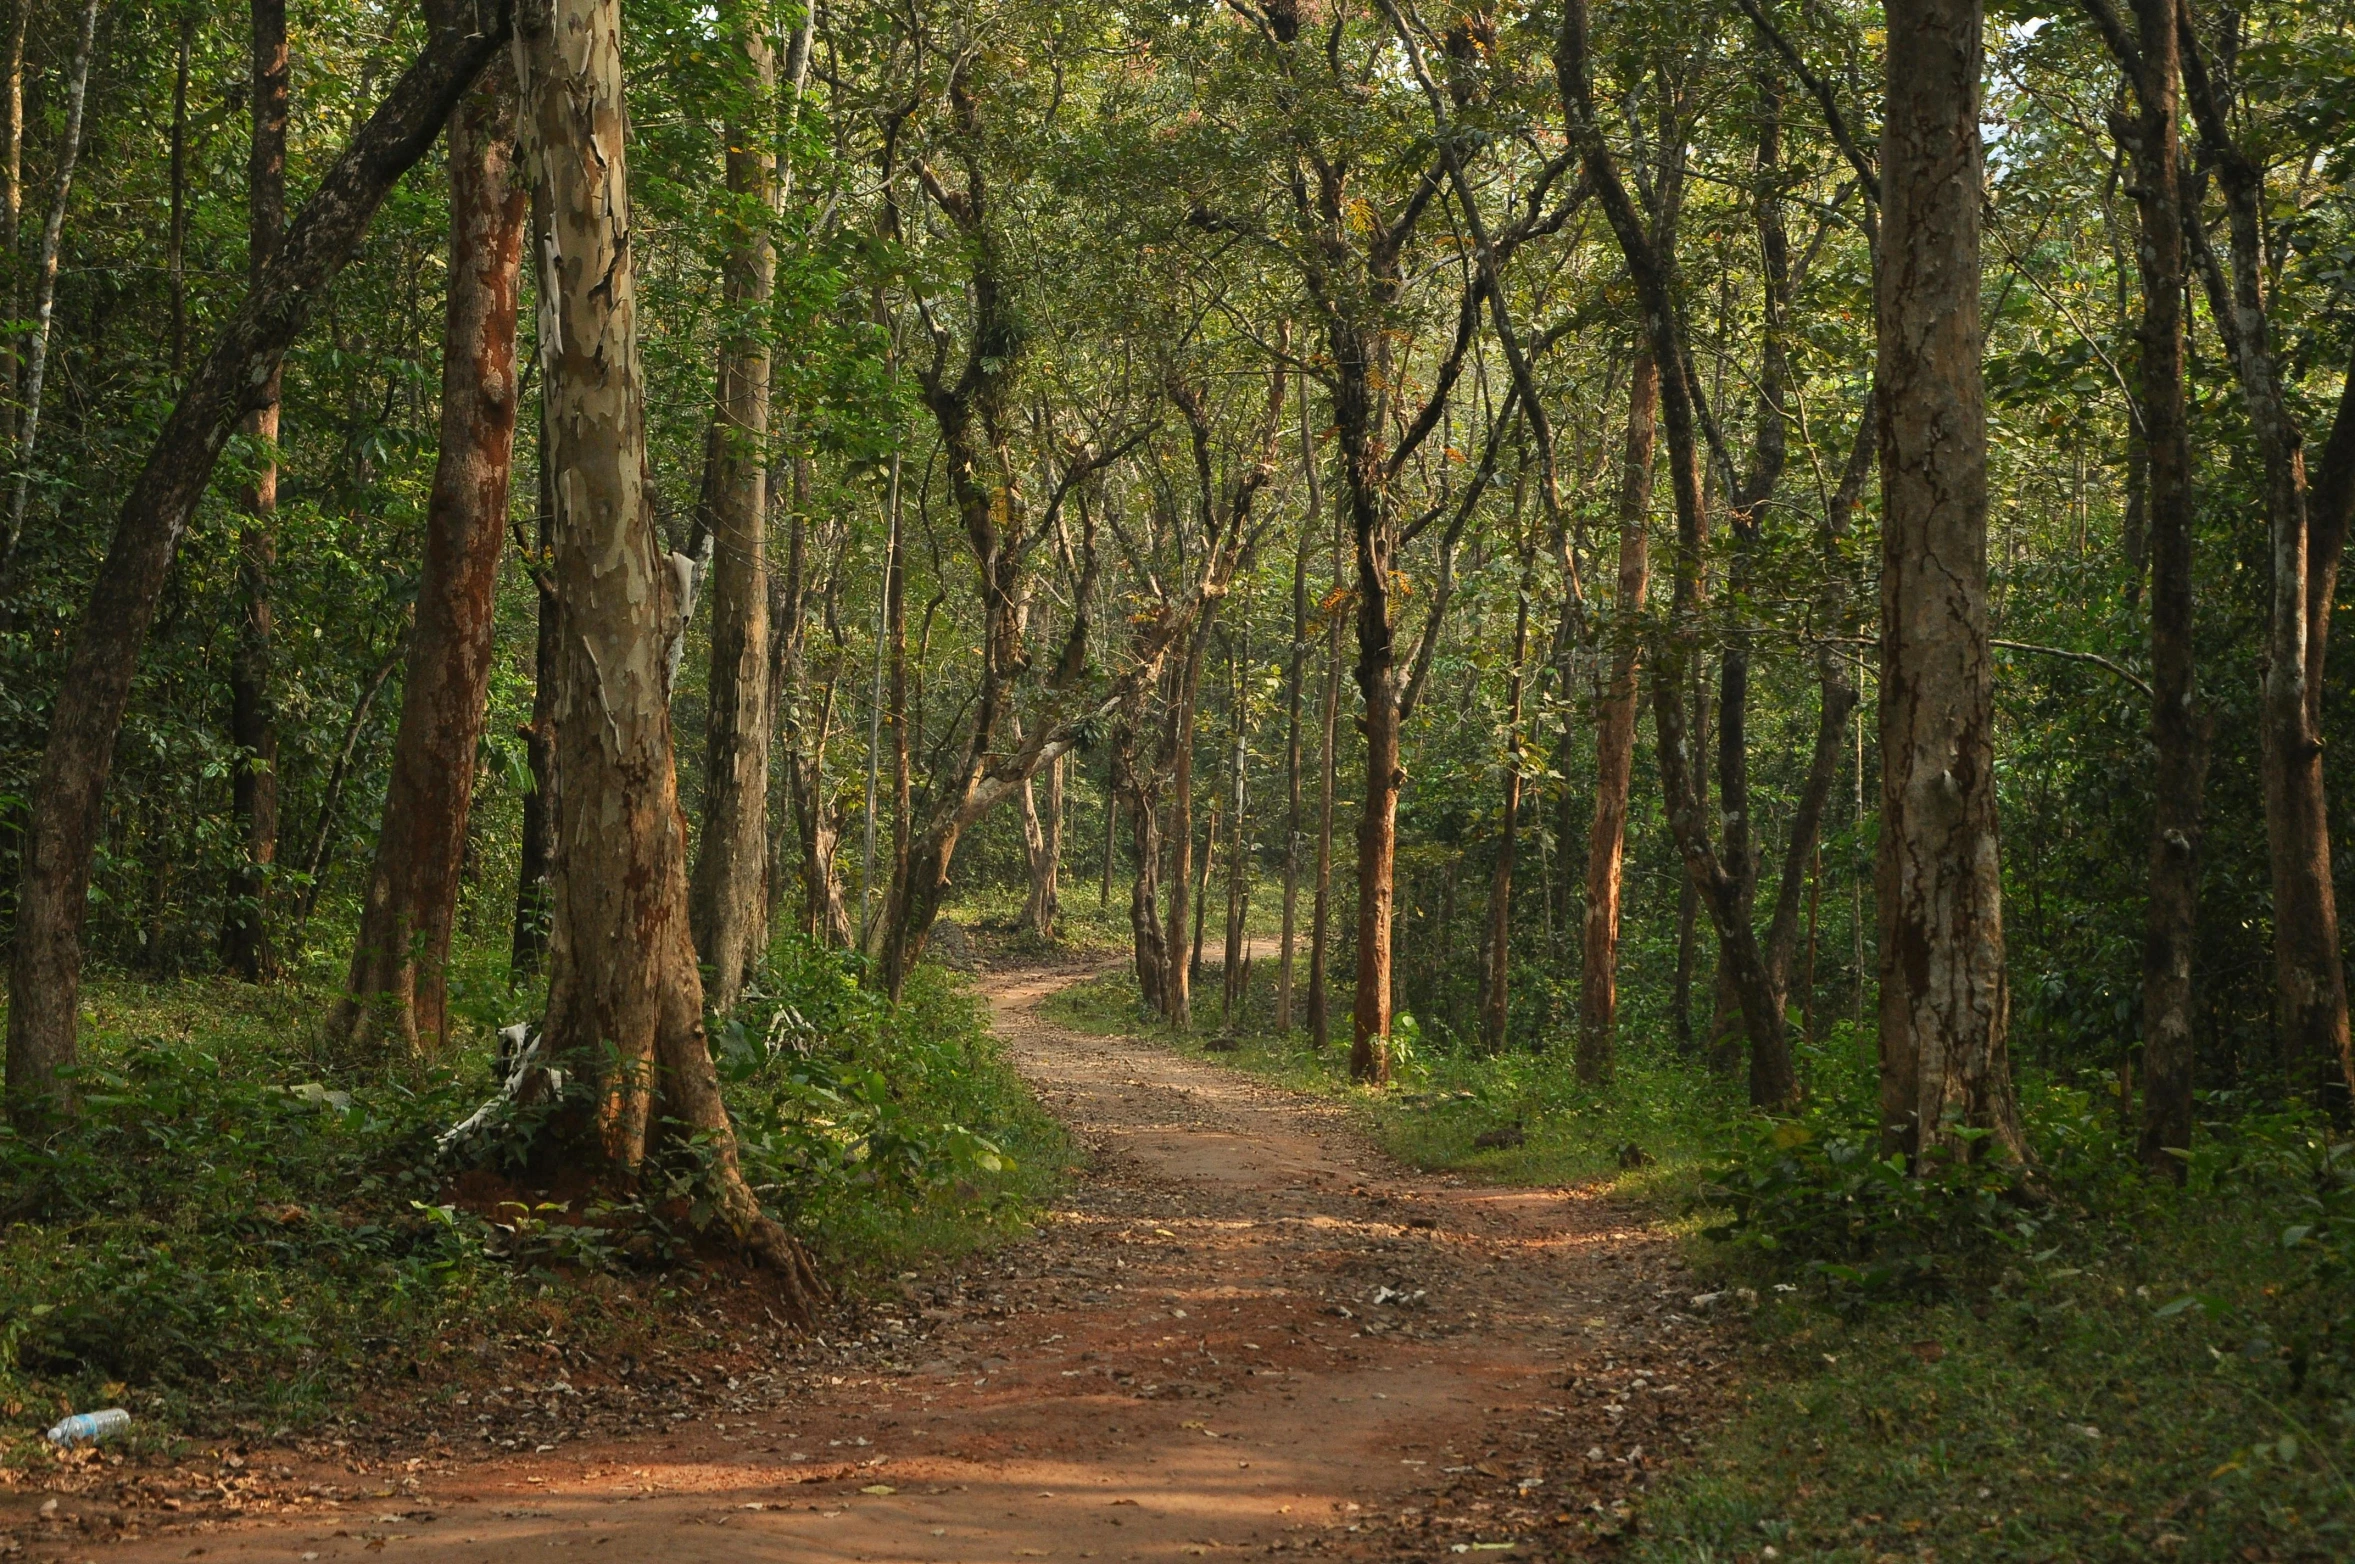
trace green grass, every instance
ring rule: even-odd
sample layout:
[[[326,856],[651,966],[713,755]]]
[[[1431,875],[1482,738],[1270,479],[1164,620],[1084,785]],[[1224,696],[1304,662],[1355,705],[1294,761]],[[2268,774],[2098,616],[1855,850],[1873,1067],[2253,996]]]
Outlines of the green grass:
[[[1763,1564],[1763,1560],[1896,1561],[2350,1560],[2355,1549],[2355,1267],[2331,1258],[2355,1248],[2355,1149],[2334,1159],[2313,1127],[2219,1103],[2182,1191],[2143,1180],[2118,1132],[2115,1096],[2033,1077],[2020,1084],[2047,1198],[2022,1205],[1888,1181],[1898,1194],[1876,1211],[1871,1180],[1846,1193],[1828,1159],[1798,1159],[1796,1180],[1769,1183],[1755,1226],[1736,1242],[1702,1236],[1724,1218],[1708,1187],[1784,1156],[1734,1088],[1653,1039],[1630,1039],[1607,1090],[1579,1088],[1561,1051],[1495,1058],[1410,1044],[1396,1085],[1379,1093],[1350,1085],[1341,1049],[1320,1054],[1270,1028],[1272,963],[1259,963],[1233,1052],[1205,1052],[1218,1033],[1216,968],[1195,995],[1199,1029],[1181,1037],[1142,1013],[1125,970],[1063,992],[1049,1012],[1076,1029],[1135,1035],[1349,1103],[1392,1152],[1413,1165],[1526,1184],[1606,1179],[1679,1228],[1708,1287],[1748,1287],[1762,1302],[1734,1328],[1743,1348],[1739,1411],[1648,1503],[1629,1549],[1647,1564]],[[1816,1107],[1782,1137],[1828,1136],[1870,1103],[1870,1039],[1845,1024],[1802,1057]],[[1517,1122],[1528,1137],[1519,1149],[1478,1150],[1476,1135]],[[1656,1160],[1636,1174],[1619,1168],[1618,1150],[1632,1141]]]
[[[535,1010],[533,997],[469,993],[469,1020],[444,1067],[387,1069],[334,1058],[317,1041],[333,988],[311,981],[260,989],[214,978],[149,984],[101,974],[87,990],[79,1121],[36,1140],[0,1127],[0,1460],[64,1410],[127,1404],[145,1440],[226,1429],[275,1435],[313,1425],[359,1398],[385,1370],[443,1350],[453,1334],[476,1340],[555,1329],[585,1343],[661,1333],[666,1311],[714,1251],[699,1229],[692,1157],[674,1158],[646,1197],[604,1206],[593,1222],[512,1218],[488,1206],[499,1168],[472,1173],[436,1160],[433,1138],[490,1092],[489,1025]],[[995,1243],[1018,1231],[1073,1157],[1072,1146],[1003,1060],[967,981],[934,968],[920,969],[896,1015],[858,987],[844,958],[782,940],[744,1006],[714,1027],[713,1043],[750,1179],[853,1294],[898,1271]]]

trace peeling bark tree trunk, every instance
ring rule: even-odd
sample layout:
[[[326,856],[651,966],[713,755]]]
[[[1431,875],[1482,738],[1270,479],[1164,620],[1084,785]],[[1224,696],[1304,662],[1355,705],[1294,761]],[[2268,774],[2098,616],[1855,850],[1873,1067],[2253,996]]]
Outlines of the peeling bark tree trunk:
[[[1658,376],[1649,351],[1639,352],[1633,368],[1619,499],[1619,546],[1613,651],[1609,681],[1596,713],[1596,799],[1588,846],[1581,953],[1580,1026],[1574,1062],[1579,1079],[1592,1084],[1609,1079],[1615,1054],[1616,968],[1624,851],[1637,719],[1637,679],[1642,639],[1640,624],[1649,582],[1648,518],[1651,498]]]
[[[280,371],[275,364],[243,431],[255,446],[255,465],[240,502],[246,519],[240,531],[238,576],[239,630],[231,667],[232,810],[243,854],[231,875],[222,936],[223,960],[230,970],[250,982],[270,981],[278,968],[270,934],[270,903],[278,833],[277,740],[272,694],[273,624],[270,577],[274,566]],[[257,283],[279,243],[285,220],[284,187],[289,74],[284,0],[252,0],[251,146],[248,169],[249,274]]]
[[[346,989],[329,1022],[332,1036],[377,1053],[436,1054],[447,1037],[445,978],[492,657],[498,562],[505,533],[518,402],[517,323],[528,186],[512,163],[516,127],[513,70],[503,61],[487,71],[449,119],[450,255],[447,276],[438,459],[428,507],[425,551],[390,779]]]
[[[746,1249],[779,1271],[805,1315],[819,1290],[805,1255],[762,1210],[744,1179],[703,1030],[703,991],[688,926],[684,820],[677,801],[666,655],[681,612],[648,506],[643,394],[637,339],[619,0],[524,0],[517,15],[517,56],[525,135],[549,221],[541,274],[545,316],[541,347],[555,504],[553,564],[562,634],[557,734],[560,786],[549,999],[543,1032],[549,1055],[588,1089],[558,1112],[546,1157],[620,1183],[634,1182],[658,1129],[696,1137],[715,1213]]]
[[[187,384],[132,486],[76,632],[75,644],[52,711],[27,840],[11,967],[7,1096],[20,1117],[56,1091],[58,1071],[73,1064],[81,953],[80,932],[114,745],[141,649],[175,549],[235,424],[274,374],[281,357],[359,241],[382,198],[432,142],[457,99],[506,37],[508,12],[496,4],[467,10],[466,29],[439,28],[324,177],[273,260]]]
[[[1881,693],[1882,817],[1879,857],[1881,1128],[1885,1152],[1906,1154],[1918,1167],[1949,1156],[2024,1157],[2006,1050],[2008,1002],[2002,933],[1987,615],[1986,444],[1979,309],[1981,11],[1979,0],[1898,0],[1887,9],[1887,114],[1882,141],[1883,245],[1877,287],[1879,437],[1883,494]],[[1988,1131],[1986,1142],[1964,1139],[1964,1130]]]
[[[1019,817],[1025,845],[1025,864],[1028,887],[1023,917],[1025,925],[1039,941],[1052,941],[1059,913],[1059,863],[1061,847],[1063,760],[1059,756],[1046,769],[1046,808],[1041,812],[1032,780],[1026,779],[1018,790]],[[1021,723],[1017,719],[1010,724],[1016,744],[1022,743]]]
[[[768,787],[771,738],[766,544],[770,358],[766,327],[776,265],[769,233],[774,168],[766,124],[727,127],[726,184],[735,219],[721,289],[729,339],[721,346],[717,398],[705,477],[704,518],[715,540],[704,819],[690,889],[690,912],[697,950],[712,972],[710,1000],[719,1011],[732,1010],[767,941]],[[720,8],[721,27],[742,55],[736,87],[765,112],[776,89],[775,61],[760,10],[747,0],[733,0]]]

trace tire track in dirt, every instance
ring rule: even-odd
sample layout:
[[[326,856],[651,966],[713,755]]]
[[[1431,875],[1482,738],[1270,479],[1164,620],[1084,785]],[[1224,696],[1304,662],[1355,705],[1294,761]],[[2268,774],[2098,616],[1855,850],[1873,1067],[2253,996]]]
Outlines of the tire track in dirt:
[[[1363,1137],[1343,1109],[1135,1039],[1082,1037],[1041,1017],[1038,1002],[1094,967],[988,974],[982,984],[1011,1059],[1091,1155],[1034,1235],[941,1277],[904,1283],[904,1304],[869,1310],[853,1340],[797,1346],[721,1389],[651,1418],[667,1430],[503,1450],[432,1444],[405,1459],[345,1462],[384,1487],[223,1452],[182,1470],[227,1496],[208,1505],[155,1498],[168,1484],[54,1484],[47,1517],[7,1504],[20,1559],[73,1561],[109,1538],[108,1558],[299,1564],[380,1553],[423,1564],[495,1564],[549,1547],[609,1548],[603,1559],[1019,1564],[1028,1560],[1181,1561],[1242,1551],[1440,1558],[1487,1552],[1542,1556],[1610,1551],[1641,1488],[1722,1398],[1708,1329],[1678,1309],[1691,1289],[1664,1234],[1592,1190],[1495,1188],[1401,1170]]]

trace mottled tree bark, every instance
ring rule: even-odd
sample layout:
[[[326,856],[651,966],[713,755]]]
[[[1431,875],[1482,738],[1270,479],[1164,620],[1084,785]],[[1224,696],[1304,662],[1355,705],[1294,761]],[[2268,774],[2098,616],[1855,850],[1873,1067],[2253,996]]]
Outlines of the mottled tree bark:
[[[496,4],[469,13],[468,31],[439,28],[333,165],[286,235],[278,254],[188,381],[123,503],[109,550],[93,585],[50,719],[26,849],[11,964],[7,1097],[20,1118],[56,1092],[58,1071],[74,1063],[83,915],[114,745],[141,649],[174,552],[236,422],[271,376],[392,186],[432,143],[455,101],[506,37],[507,11]]]
[[[1923,1166],[1952,1157],[2024,1157],[2006,1050],[2008,999],[2002,931],[1987,592],[1986,438],[1979,311],[1981,14],[1979,0],[1898,0],[1887,9],[1887,114],[1882,138],[1883,244],[1877,283],[1877,404],[1883,499],[1881,674],[1882,817],[1879,854],[1881,1115],[1883,1148]]]
[[[251,983],[273,979],[278,964],[271,937],[270,903],[278,837],[277,741],[272,683],[274,621],[270,577],[274,567],[280,372],[275,365],[242,430],[254,446],[254,465],[241,499],[238,576],[238,635],[230,672],[230,738],[236,758],[232,781],[232,811],[242,853],[229,882],[222,937],[223,960],[231,970]],[[280,241],[285,221],[285,167],[289,77],[285,0],[251,0],[252,50],[250,91],[252,134],[248,167],[249,275],[258,282]]]
[[[559,788],[549,995],[543,1034],[548,1054],[588,1089],[559,1108],[543,1157],[567,1171],[584,1169],[614,1183],[633,1183],[660,1125],[696,1138],[714,1213],[745,1249],[778,1271],[805,1315],[819,1292],[806,1255],[761,1207],[744,1179],[703,1030],[703,988],[688,927],[686,841],[676,790],[667,652],[683,610],[648,505],[642,372],[639,366],[619,0],[525,0],[518,8],[516,50],[525,132],[551,235],[540,272],[548,326],[541,345],[554,499],[553,571],[561,626],[557,735]]]
[[[690,912],[697,950],[711,972],[710,1003],[731,1010],[767,942],[768,784],[772,732],[766,544],[770,353],[766,329],[776,265],[769,232],[774,172],[767,122],[759,119],[726,127],[726,180],[732,227],[723,271],[722,306],[725,325],[702,508],[714,541],[707,759],[702,828],[690,886]],[[736,86],[764,117],[776,89],[776,67],[764,9],[746,0],[730,0],[720,8],[720,26],[738,60]]]
[[[1616,970],[1625,839],[1633,766],[1643,614],[1649,581],[1648,519],[1651,501],[1658,376],[1651,353],[1640,350],[1633,367],[1618,504],[1619,546],[1610,675],[1595,715],[1597,782],[1588,846],[1581,950],[1580,1023],[1574,1066],[1580,1080],[1595,1084],[1609,1079],[1615,1054]]]
[[[390,778],[345,993],[329,1021],[330,1034],[372,1052],[433,1056],[447,1038],[446,972],[491,665],[499,556],[505,535],[518,403],[517,323],[528,186],[513,162],[516,129],[513,70],[503,61],[487,70],[449,119],[450,233],[443,334],[439,453],[427,510],[425,550]]]

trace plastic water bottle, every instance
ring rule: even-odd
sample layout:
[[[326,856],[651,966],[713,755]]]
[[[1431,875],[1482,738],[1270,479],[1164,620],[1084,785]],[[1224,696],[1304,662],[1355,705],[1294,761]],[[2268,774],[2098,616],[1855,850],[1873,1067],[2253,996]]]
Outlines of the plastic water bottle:
[[[110,1408],[102,1410],[68,1416],[47,1431],[45,1437],[52,1444],[69,1447],[95,1443],[119,1433],[129,1426],[132,1417],[126,1409]]]

